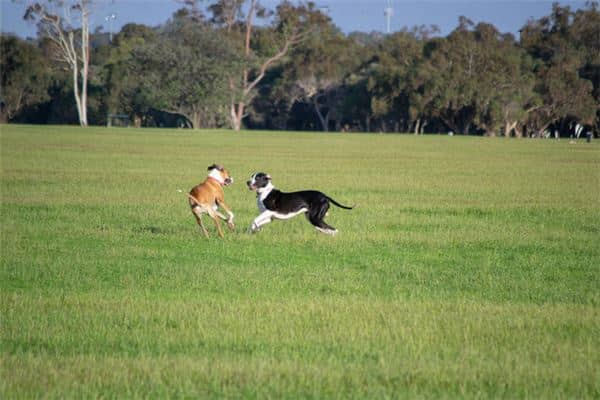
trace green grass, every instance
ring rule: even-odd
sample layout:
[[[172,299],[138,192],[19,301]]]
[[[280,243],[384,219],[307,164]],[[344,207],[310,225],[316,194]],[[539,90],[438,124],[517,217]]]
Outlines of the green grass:
[[[2,125],[1,130],[2,179],[0,293],[0,398],[357,398],[599,398],[600,389],[600,145],[580,142],[427,136],[120,129]],[[320,189],[342,203],[359,205],[352,212],[333,207],[327,221],[341,231],[335,238],[318,233],[302,217],[266,225],[260,233],[251,236],[246,230],[257,213],[255,196],[244,185],[252,171],[269,172],[281,190]],[[222,162],[236,179],[225,195],[236,215],[237,230],[221,238],[202,238],[179,187],[187,190],[205,178],[207,164]]]

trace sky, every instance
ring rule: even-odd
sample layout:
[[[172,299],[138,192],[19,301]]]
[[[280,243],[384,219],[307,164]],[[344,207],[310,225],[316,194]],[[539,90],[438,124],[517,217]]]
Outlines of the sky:
[[[328,12],[334,23],[345,33],[356,31],[368,32],[375,31],[386,32],[387,26],[384,11],[390,1],[393,9],[393,14],[390,20],[390,30],[394,32],[405,27],[437,25],[440,29],[440,33],[445,36],[457,26],[459,16],[465,16],[476,23],[483,22],[492,23],[502,32],[514,33],[517,37],[519,29],[531,18],[536,19],[549,14],[554,0],[327,0],[312,0],[320,7]],[[92,17],[92,27],[103,26],[104,31],[118,32],[123,24],[132,22],[155,26],[165,22],[182,5],[174,0],[95,0]],[[27,3],[31,0],[0,0],[1,8],[0,31],[14,33],[22,37],[36,37],[36,25],[22,19]],[[568,5],[573,9],[584,8],[586,0],[558,1],[563,6]],[[273,10],[280,0],[261,0],[261,4]],[[104,19],[113,13],[116,18],[108,22]]]

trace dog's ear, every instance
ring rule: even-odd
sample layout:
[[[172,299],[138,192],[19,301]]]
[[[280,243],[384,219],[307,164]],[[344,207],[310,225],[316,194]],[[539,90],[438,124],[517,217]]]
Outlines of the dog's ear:
[[[218,169],[216,170],[223,171],[224,169],[224,167],[220,165],[214,164],[210,165],[207,169],[209,171],[213,169]]]

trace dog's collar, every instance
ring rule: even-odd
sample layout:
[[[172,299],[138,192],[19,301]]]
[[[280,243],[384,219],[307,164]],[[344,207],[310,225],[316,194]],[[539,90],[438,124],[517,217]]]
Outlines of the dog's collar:
[[[212,176],[208,176],[208,179],[214,180],[216,182],[221,186],[224,186],[224,182],[223,182],[216,178]]]

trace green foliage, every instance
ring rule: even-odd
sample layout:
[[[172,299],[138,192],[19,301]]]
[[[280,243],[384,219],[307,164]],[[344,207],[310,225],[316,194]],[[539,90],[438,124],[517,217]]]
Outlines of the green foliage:
[[[585,123],[591,125],[600,123],[600,98],[598,90],[600,83],[600,75],[597,63],[599,59],[598,53],[600,49],[597,40],[599,29],[600,13],[597,8],[597,3],[591,2],[585,11],[580,10],[574,13],[569,8],[554,4],[551,15],[542,19],[528,23],[522,30],[522,46],[542,62],[537,72],[538,81],[536,90],[542,98],[542,106],[538,107],[532,117],[538,120],[543,129],[552,122],[572,116]]]
[[[384,117],[390,115],[405,122],[403,128],[408,130],[414,120],[421,114],[425,104],[418,105],[427,95],[424,91],[423,82],[430,80],[424,58],[424,51],[425,39],[418,35],[417,31],[403,31],[387,37],[379,46],[377,55],[378,59],[377,67],[369,77],[368,82],[368,89],[371,96],[371,106],[374,116]]]
[[[473,138],[298,134],[204,130],[201,135],[181,130],[145,130],[4,125],[0,139],[3,157],[0,271],[0,398],[149,398],[559,398],[596,399],[600,390],[600,318],[600,251],[597,244],[600,222],[597,191],[591,190],[600,179],[599,146],[537,141],[513,141]],[[251,236],[245,229],[257,213],[255,196],[242,183],[256,168],[270,172],[281,190],[317,188],[340,201],[359,204],[352,212],[331,208],[327,220],[341,231],[335,238],[319,234],[302,217],[266,225],[261,233]],[[187,189],[204,179],[206,166],[218,160],[228,167],[236,180],[225,194],[236,215],[237,231],[205,240],[199,233],[186,200],[176,189]],[[323,166],[323,149],[327,149],[327,167]]]
[[[108,52],[108,56],[102,58],[101,68],[105,91],[103,99],[107,113],[129,114],[133,119],[137,115],[142,115],[145,106],[142,99],[141,88],[144,77],[132,71],[135,63],[134,49],[142,48],[155,41],[157,35],[155,31],[143,25],[133,24],[126,24],[114,38],[113,43],[99,50]]]
[[[169,21],[155,28],[132,24],[124,26],[113,42],[106,45],[106,34],[99,32],[91,40],[96,46],[93,50],[90,77],[90,113],[92,122],[103,123],[107,113],[126,113],[139,125],[150,119],[149,110],[182,114],[197,127],[218,127],[230,123],[236,130],[242,126],[289,129],[422,132],[448,132],[489,135],[540,136],[547,129],[569,135],[577,122],[588,131],[600,132],[600,46],[597,39],[600,32],[600,13],[597,2],[590,2],[578,11],[555,3],[546,17],[530,21],[522,28],[519,41],[490,24],[473,22],[462,16],[455,30],[445,37],[439,37],[437,27],[418,26],[389,35],[356,32],[345,35],[311,2],[280,2],[274,10],[266,9],[255,0],[222,0],[207,2],[185,0]],[[33,109],[43,111],[32,118],[14,117],[18,121],[44,121],[37,116],[47,114],[45,121],[69,121],[70,109],[59,95],[68,87],[62,72],[50,69],[47,59],[17,67],[20,71],[5,69],[22,81],[45,68],[52,79],[51,101],[44,105],[44,79],[31,80],[27,85],[12,85],[3,91],[14,98],[21,87],[29,87],[31,109],[22,112],[32,117]],[[17,102],[3,100],[4,115]],[[200,5],[207,5],[208,17],[203,14]],[[41,38],[37,46],[49,48]],[[44,55],[51,60],[53,56],[44,50]],[[29,14],[39,12],[34,5]]]
[[[336,28],[330,24],[323,24],[318,26],[307,39],[293,49],[283,69],[282,75],[275,90],[279,98],[293,104],[297,102],[306,102],[318,118],[322,130],[326,131],[330,129],[329,121],[332,116],[340,123],[339,113],[345,96],[344,80],[358,67],[361,60],[356,56],[357,52],[352,41],[347,38]]]
[[[139,86],[140,96],[142,104],[180,113],[189,118],[195,127],[221,125],[229,99],[227,92],[230,76],[239,72],[240,58],[229,42],[212,30],[198,25],[175,20],[162,35],[157,36],[156,40],[133,50],[134,62],[130,73],[144,77]]]
[[[14,36],[2,34],[0,38],[0,122],[6,122],[12,119],[25,107],[43,102],[48,99],[48,89],[50,81],[49,65],[39,49],[33,44],[24,41]]]

